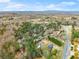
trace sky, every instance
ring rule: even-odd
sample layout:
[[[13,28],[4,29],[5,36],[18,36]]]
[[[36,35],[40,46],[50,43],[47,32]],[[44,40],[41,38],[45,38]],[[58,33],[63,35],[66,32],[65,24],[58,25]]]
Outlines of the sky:
[[[79,0],[0,0],[0,11],[40,11],[53,10],[67,11],[79,11]]]

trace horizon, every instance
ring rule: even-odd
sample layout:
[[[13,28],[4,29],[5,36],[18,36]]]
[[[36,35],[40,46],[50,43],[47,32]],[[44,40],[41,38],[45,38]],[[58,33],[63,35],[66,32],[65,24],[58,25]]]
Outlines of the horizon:
[[[71,12],[76,11],[74,12],[78,11],[79,11],[79,10],[70,10],[72,11],[68,10],[0,10],[0,12],[5,12],[9,11],[7,12],[12,11],[14,12],[19,11],[28,11],[26,12],[32,11],[39,12],[50,11],[60,11],[67,12]]]

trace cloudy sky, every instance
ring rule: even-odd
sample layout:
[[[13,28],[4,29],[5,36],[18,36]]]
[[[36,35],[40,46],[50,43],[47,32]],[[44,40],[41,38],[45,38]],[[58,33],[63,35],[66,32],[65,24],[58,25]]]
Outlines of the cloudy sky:
[[[51,10],[56,10],[69,11],[79,11],[79,0],[0,0],[0,11],[38,11]]]

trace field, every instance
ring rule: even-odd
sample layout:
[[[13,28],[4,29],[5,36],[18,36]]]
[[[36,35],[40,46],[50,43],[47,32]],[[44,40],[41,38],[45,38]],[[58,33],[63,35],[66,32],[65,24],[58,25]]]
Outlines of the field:
[[[74,55],[65,56],[65,51],[68,53],[68,52],[72,52],[71,51],[64,50],[66,49],[65,48],[69,49],[72,47],[68,47],[65,45],[69,44],[69,46],[74,46],[74,47],[73,51],[75,48],[75,44],[72,43],[74,42],[78,42],[78,40],[75,41],[75,38],[79,39],[79,15],[77,14],[70,14],[56,13],[36,12],[3,12],[5,13],[1,13],[0,18],[0,59],[53,59],[51,58],[56,59],[63,59],[65,57],[70,57]],[[70,30],[69,26],[73,27],[71,31]],[[71,37],[70,35],[70,31],[71,33],[72,35]],[[64,25],[65,29],[63,27]],[[74,57],[76,58],[75,55]],[[67,30],[68,28],[69,30]],[[77,52],[79,52],[78,50]],[[79,55],[78,56],[79,58]]]

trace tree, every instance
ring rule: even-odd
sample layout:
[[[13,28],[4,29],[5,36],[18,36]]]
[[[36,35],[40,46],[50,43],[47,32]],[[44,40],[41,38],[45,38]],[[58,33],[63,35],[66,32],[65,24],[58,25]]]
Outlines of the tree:
[[[0,35],[2,35],[6,32],[6,28],[7,24],[3,24],[2,22],[2,26],[0,28]]]
[[[60,25],[59,26],[57,22],[50,22],[47,27],[49,28],[47,29],[51,29],[58,30]]]
[[[15,52],[19,47],[17,42],[15,41],[8,41],[10,42],[5,42],[2,46],[2,48],[0,50],[0,58],[3,59],[14,59],[16,52]]]
[[[40,37],[43,37],[44,31],[44,26],[43,26],[40,24],[34,24],[30,22],[26,22],[22,24],[18,30],[17,29],[15,33],[17,33],[15,35],[16,39],[20,39],[20,40],[24,39],[25,40],[21,43],[24,43],[24,45],[27,50],[28,55],[28,59],[33,59],[37,54],[36,43],[39,39],[43,39]]]
[[[54,54],[52,55],[56,55],[57,53],[57,49],[54,49],[52,53]]]
[[[74,59],[74,56],[71,56],[70,59]]]

